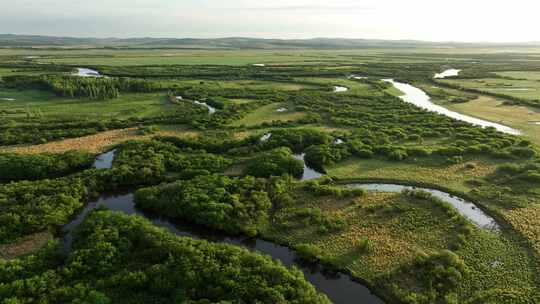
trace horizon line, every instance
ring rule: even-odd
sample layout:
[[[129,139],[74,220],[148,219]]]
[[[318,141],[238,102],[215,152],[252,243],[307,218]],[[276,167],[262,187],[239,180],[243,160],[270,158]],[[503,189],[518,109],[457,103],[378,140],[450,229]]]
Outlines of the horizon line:
[[[0,36],[26,36],[37,37],[56,38],[79,39],[111,40],[148,39],[170,39],[185,40],[189,39],[196,40],[208,40],[231,39],[248,39],[271,40],[291,41],[296,40],[304,40],[304,41],[321,39],[336,40],[361,40],[370,41],[393,42],[413,42],[422,43],[445,44],[496,44],[500,45],[533,44],[540,44],[540,40],[536,41],[532,40],[526,41],[473,41],[447,40],[426,40],[406,38],[395,39],[375,38],[351,38],[322,36],[316,36],[300,38],[281,38],[271,37],[265,38],[250,36],[229,36],[207,37],[192,37],[188,36],[176,37],[168,36],[164,37],[154,36],[126,36],[128,37],[110,36],[102,37],[81,35],[81,36],[46,34],[26,34],[0,33]]]

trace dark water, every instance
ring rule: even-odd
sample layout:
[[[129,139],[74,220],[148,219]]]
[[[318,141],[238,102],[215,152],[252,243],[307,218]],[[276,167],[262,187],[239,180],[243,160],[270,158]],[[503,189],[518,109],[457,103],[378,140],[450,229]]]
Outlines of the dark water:
[[[305,160],[304,161],[305,154],[297,154],[293,157],[304,162],[304,170],[303,175],[301,179],[301,181],[305,181],[319,178],[325,175],[307,166]]]
[[[370,304],[380,304],[384,303],[381,299],[371,293],[369,289],[360,283],[353,281],[346,275],[328,271],[319,266],[307,267],[296,262],[294,250],[260,239],[251,239],[243,237],[230,237],[216,232],[198,228],[140,211],[135,206],[132,192],[121,194],[103,195],[98,200],[88,204],[72,222],[63,227],[64,237],[64,246],[67,251],[71,248],[72,240],[72,230],[81,224],[91,211],[101,206],[106,207],[111,210],[131,215],[135,214],[151,220],[154,225],[165,228],[176,235],[241,246],[253,251],[257,251],[268,255],[289,267],[294,265],[302,269],[306,279],[314,285],[318,291],[324,293],[336,304],[351,304],[355,303]]]
[[[495,220],[473,204],[463,199],[438,190],[401,185],[393,184],[374,183],[370,184],[349,184],[348,187],[357,188],[361,188],[370,191],[387,192],[398,193],[404,190],[421,190],[429,193],[445,202],[450,204],[462,215],[481,228],[497,231],[501,228],[500,227]]]
[[[112,150],[110,151],[102,154],[97,157],[93,165],[94,168],[101,169],[109,169],[113,166],[112,165],[115,155],[116,150]]]

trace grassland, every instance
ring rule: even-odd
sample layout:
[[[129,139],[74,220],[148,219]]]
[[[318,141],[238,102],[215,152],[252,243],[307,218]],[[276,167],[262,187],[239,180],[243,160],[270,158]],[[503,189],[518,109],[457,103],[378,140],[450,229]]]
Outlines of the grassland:
[[[24,145],[8,147],[0,147],[0,152],[4,152],[24,154],[55,153],[62,153],[75,150],[80,151],[85,151],[91,153],[98,153],[103,152],[109,148],[129,140],[144,140],[149,139],[155,136],[167,136],[183,138],[195,138],[199,136],[199,132],[180,126],[161,126],[150,134],[142,134],[138,128],[121,129],[102,132],[92,135],[55,141],[43,144],[35,145]]]
[[[501,76],[506,77],[517,79],[522,79],[529,80],[540,81],[540,72],[536,71],[511,71],[509,72],[496,72],[496,74]]]
[[[486,78],[474,79],[445,80],[441,80],[441,82],[457,85],[467,88],[483,91],[491,93],[496,93],[531,100],[538,100],[540,97],[540,82],[533,80],[514,80],[508,79]]]
[[[45,91],[31,90],[22,91],[5,89],[0,89],[0,98],[11,98],[16,100],[11,101],[5,100],[0,100],[0,116],[6,119],[11,119],[22,118],[39,113],[39,115],[48,118],[64,118],[75,119],[79,116],[81,119],[96,118],[117,118],[119,119],[132,117],[156,116],[168,112],[174,105],[170,104],[164,95],[160,93],[136,94],[126,94],[117,99],[104,102],[100,101],[79,99],[60,98],[50,92]]]
[[[285,104],[274,103],[259,108],[252,112],[248,114],[243,118],[234,122],[232,125],[235,126],[252,126],[261,124],[266,122],[269,123],[275,121],[294,121],[300,119],[306,115],[302,112],[295,112],[294,110],[287,108],[289,106]],[[277,112],[281,108],[285,108],[288,110],[285,112]]]
[[[540,125],[533,123],[540,121],[540,111],[537,109],[530,108],[523,106],[513,106],[505,105],[503,101],[491,97],[483,96],[475,100],[465,103],[461,103],[445,104],[444,106],[454,111],[506,125],[521,131],[525,137],[540,146]]]
[[[352,158],[340,163],[326,169],[329,175],[342,179],[356,178],[365,179],[377,179],[400,180],[404,182],[433,184],[440,185],[460,191],[465,192],[469,191],[470,187],[465,182],[469,180],[487,175],[491,173],[496,169],[497,163],[490,161],[479,159],[473,160],[459,164],[451,165],[446,165],[441,160],[433,159],[402,162],[394,162],[386,160],[376,159],[367,160],[363,159]],[[472,168],[466,164],[474,164]]]
[[[14,243],[2,245],[0,245],[0,258],[5,259],[13,259],[22,256],[38,252],[42,248],[49,242],[53,240],[54,238],[53,234],[49,232],[40,232],[28,236]]]
[[[287,208],[277,212],[274,221],[279,224],[271,226],[263,233],[265,237],[294,246],[309,244],[315,247],[319,258],[326,263],[334,265],[364,279],[372,285],[381,288],[407,287],[413,278],[402,275],[396,276],[389,275],[409,266],[420,252],[435,252],[452,247],[457,235],[457,218],[449,216],[444,210],[433,206],[429,201],[408,197],[402,194],[376,193],[368,193],[363,196],[351,199],[337,199],[331,196],[318,197],[299,190],[295,196],[295,208],[314,208],[322,211],[325,217],[344,219],[347,224],[340,231],[321,232],[316,224],[308,224],[292,215],[296,211]],[[515,269],[523,267],[528,258],[524,252],[505,236],[475,228],[469,236],[466,244],[456,251],[470,267],[468,277],[461,282],[459,296],[472,295],[481,290],[493,290],[504,289],[511,284],[513,292],[525,297],[529,296],[530,288],[535,284],[533,272],[524,273]],[[485,280],[488,276],[494,280]]]

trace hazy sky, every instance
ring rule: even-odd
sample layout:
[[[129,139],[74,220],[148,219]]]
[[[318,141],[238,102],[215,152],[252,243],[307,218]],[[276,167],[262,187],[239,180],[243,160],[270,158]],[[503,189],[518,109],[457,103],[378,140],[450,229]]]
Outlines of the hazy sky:
[[[323,37],[402,39],[414,39],[440,41],[540,41],[540,0],[534,0],[332,0],[270,0],[262,1],[232,0],[0,0],[0,33],[109,37],[139,37],[143,36],[164,37],[215,37],[244,36],[268,38],[300,38]]]

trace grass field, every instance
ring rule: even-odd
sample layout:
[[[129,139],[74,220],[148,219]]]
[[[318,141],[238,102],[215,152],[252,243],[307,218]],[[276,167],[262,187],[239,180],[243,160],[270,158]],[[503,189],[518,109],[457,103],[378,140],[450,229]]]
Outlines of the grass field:
[[[395,162],[378,159],[364,159],[352,158],[326,169],[329,175],[341,178],[391,179],[404,181],[443,185],[446,187],[461,191],[467,191],[471,189],[465,182],[468,180],[484,176],[494,171],[497,164],[491,161],[487,161],[479,159],[468,162],[474,164],[474,168],[469,169],[466,163],[451,165],[446,165],[441,160],[433,159],[424,159],[417,161]]]
[[[472,79],[444,80],[440,80],[443,82],[462,86],[471,89],[475,89],[492,93],[497,93],[530,100],[540,100],[540,82],[533,80],[514,80],[490,78],[485,78],[483,79]]]
[[[369,193],[353,199],[338,199],[333,196],[318,197],[307,193],[302,193],[294,197],[295,208],[285,208],[275,214],[275,225],[270,226],[263,234],[267,237],[294,246],[309,244],[318,249],[320,259],[349,271],[355,276],[361,277],[372,284],[407,286],[412,278],[403,275],[387,277],[385,275],[408,266],[420,252],[428,253],[446,249],[454,242],[457,233],[456,222],[457,218],[450,216],[437,206],[426,200],[413,198],[400,194],[378,193]],[[517,270],[527,258],[525,254],[504,236],[474,228],[466,244],[456,251],[470,268],[468,277],[461,281],[459,296],[474,294],[479,290],[505,287],[509,283],[515,288],[514,292],[527,294],[532,285],[531,272],[521,272]],[[307,224],[293,216],[296,208],[313,208],[320,209],[327,218],[343,218],[347,225],[341,230],[322,233],[316,224]],[[490,267],[496,262],[499,267]],[[512,277],[510,283],[507,277]]]
[[[33,90],[20,91],[4,89],[0,89],[0,116],[5,119],[26,117],[28,113],[33,113],[40,112],[43,116],[48,118],[55,117],[59,118],[66,117],[72,119],[77,117],[86,118],[100,117],[119,118],[151,116],[166,113],[169,108],[174,106],[169,103],[164,95],[160,93],[138,94],[124,94],[118,99],[103,101],[97,101],[80,99],[60,98],[50,92]],[[2,98],[16,99],[12,101],[6,100],[2,100]],[[2,114],[3,109],[7,113]]]
[[[522,79],[540,81],[540,72],[536,71],[513,71],[509,72],[496,72],[496,74],[504,77],[508,77],[518,79]]]
[[[288,111],[284,112],[278,112],[277,110],[283,107],[287,108],[287,105],[276,103],[272,104],[266,105],[255,110],[255,111],[248,114],[243,118],[234,122],[232,125],[235,126],[239,126],[243,125],[248,126],[258,125],[265,122],[280,121],[294,121],[300,119],[305,116],[305,113],[301,112]]]
[[[540,125],[532,123],[535,122],[540,122],[540,112],[539,110],[522,106],[508,106],[503,104],[503,102],[491,97],[483,96],[475,100],[465,103],[446,103],[444,106],[454,111],[503,124],[521,131],[525,137],[540,146]]]
[[[374,62],[413,63],[444,61],[442,59],[417,56],[422,53],[441,53],[440,49],[419,49],[412,52],[406,49],[388,49],[368,48],[361,50],[296,50],[292,49],[284,50],[201,50],[179,49],[90,49],[35,48],[31,49],[0,49],[0,61],[4,58],[8,61],[64,64],[73,66],[82,65],[136,66],[141,65],[199,65],[203,64],[216,65],[284,64],[296,65],[303,64],[311,65],[324,63],[329,64],[342,64],[347,63],[354,64]],[[455,60],[465,60],[459,58]]]
[[[154,133],[143,135],[139,133],[137,128],[132,128],[107,131],[92,135],[50,142],[45,144],[22,146],[4,147],[0,147],[0,152],[5,152],[25,154],[54,153],[61,153],[74,150],[80,151],[84,151],[92,153],[99,153],[104,151],[110,147],[129,140],[140,140],[149,139],[155,136],[167,136],[187,138],[194,138],[198,136],[199,132],[188,129],[182,126],[160,126]]]

